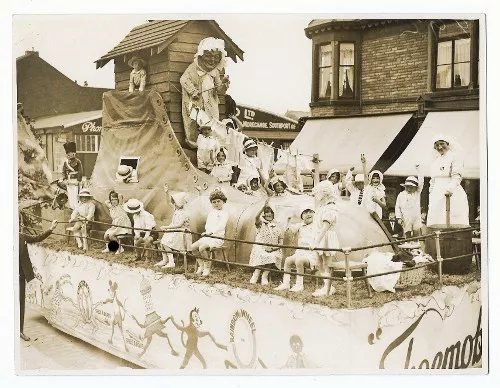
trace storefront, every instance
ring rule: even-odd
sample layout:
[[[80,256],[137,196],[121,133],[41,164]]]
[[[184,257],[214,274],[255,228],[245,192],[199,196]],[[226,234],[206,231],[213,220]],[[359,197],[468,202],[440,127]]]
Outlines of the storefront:
[[[38,137],[47,157],[54,179],[61,177],[62,166],[66,158],[66,154],[63,145],[68,141],[74,141],[77,146],[77,157],[82,161],[84,176],[90,178],[93,170],[99,149],[102,125],[102,110],[97,111],[82,112],[64,115],[45,117],[36,120],[34,124],[34,133]]]
[[[243,125],[243,132],[250,137],[255,138],[279,148],[288,149],[291,144],[296,137],[300,130],[298,122],[284,116],[279,115],[257,108],[246,105],[238,104],[236,109],[237,117]]]

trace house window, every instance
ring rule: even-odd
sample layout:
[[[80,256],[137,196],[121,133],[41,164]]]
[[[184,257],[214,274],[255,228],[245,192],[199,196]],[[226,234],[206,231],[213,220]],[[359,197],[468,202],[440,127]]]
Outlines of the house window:
[[[339,98],[353,98],[354,96],[353,88],[354,88],[354,69],[355,64],[354,55],[354,43],[339,43]]]
[[[76,134],[75,137],[75,141],[76,145],[77,153],[98,153],[99,151],[100,135],[96,135]]]
[[[436,89],[451,89],[465,87],[469,86],[470,78],[470,38],[463,38],[461,39],[455,39],[438,42],[437,53],[436,84]]]
[[[332,47],[331,43],[319,46],[318,55],[319,55],[318,62],[319,69],[318,70],[318,99],[332,99],[333,81],[333,62]]]

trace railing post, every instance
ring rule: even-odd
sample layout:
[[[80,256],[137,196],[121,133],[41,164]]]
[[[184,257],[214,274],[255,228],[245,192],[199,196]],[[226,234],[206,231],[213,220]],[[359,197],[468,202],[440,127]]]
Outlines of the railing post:
[[[439,231],[435,231],[435,235],[436,253],[436,258],[438,262],[438,288],[441,289],[443,285],[442,276],[442,265],[443,259],[441,256],[440,241],[440,237],[441,231],[437,230]]]
[[[346,248],[342,248],[345,258],[345,277],[343,277],[343,279],[346,283],[347,305],[347,306],[350,310],[352,307],[352,285],[353,277],[351,276],[351,272],[349,262],[349,255],[351,251],[351,247],[344,247]]]

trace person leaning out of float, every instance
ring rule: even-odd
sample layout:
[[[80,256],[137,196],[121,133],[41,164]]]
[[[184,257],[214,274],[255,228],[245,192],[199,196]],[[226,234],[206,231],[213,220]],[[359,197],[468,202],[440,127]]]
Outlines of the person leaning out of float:
[[[126,165],[119,165],[115,177],[116,177],[116,181],[117,183],[121,182],[126,183],[134,183],[138,182],[137,175],[137,171],[133,167]]]
[[[252,174],[248,176],[247,181],[247,189],[245,192],[245,194],[254,196],[260,198],[267,198],[268,196],[267,192],[266,191],[263,187],[261,183],[261,180],[259,176],[255,174]]]
[[[82,163],[76,156],[76,143],[72,142],[68,142],[63,145],[65,150],[67,158],[64,162],[62,169],[62,177],[66,185],[66,189],[68,193],[68,198],[69,206],[73,211],[78,203],[78,194],[80,186],[83,176],[83,168]]]
[[[134,237],[134,245],[136,248],[136,255],[135,260],[141,259],[144,252],[147,261],[150,255],[150,251],[146,253],[145,250],[152,247],[152,243],[158,238],[158,232],[155,230],[156,226],[156,222],[153,215],[145,210],[142,202],[136,199],[132,198],[125,203],[124,208],[126,212],[133,215]]]
[[[75,237],[79,249],[87,250],[87,222],[94,220],[95,205],[92,201],[92,196],[87,189],[82,189],[78,196],[79,200],[78,204],[73,211],[69,220],[69,223],[75,222],[73,226],[65,229],[72,232]]]
[[[134,56],[128,61],[128,65],[134,69],[130,72],[129,83],[129,92],[133,92],[137,90],[139,91],[143,91],[145,90],[147,74],[145,69],[146,61],[140,57]]]
[[[421,195],[424,183],[424,179],[419,169],[419,165],[416,165],[416,170],[419,177],[411,176],[407,177],[403,184],[404,190],[398,194],[396,201],[395,212],[397,220],[403,228],[404,233],[407,238],[413,236],[421,236],[422,221],[421,210]]]
[[[108,228],[104,234],[105,247],[102,252],[106,253],[110,252],[108,245],[108,241],[117,241],[118,236],[132,235],[132,227],[130,219],[124,209],[121,198],[117,192],[111,191],[109,194],[109,199],[105,203],[109,210],[110,216],[112,220],[112,227]],[[121,245],[115,254],[121,254],[124,250]]]

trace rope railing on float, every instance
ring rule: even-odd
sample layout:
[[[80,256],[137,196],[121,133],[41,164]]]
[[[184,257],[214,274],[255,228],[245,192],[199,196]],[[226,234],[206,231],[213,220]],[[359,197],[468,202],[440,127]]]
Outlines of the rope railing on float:
[[[405,272],[415,270],[432,265],[438,265],[438,287],[442,288],[442,265],[443,261],[449,261],[472,256],[479,256],[481,253],[473,253],[447,258],[441,258],[440,236],[459,233],[466,231],[480,230],[473,227],[444,232],[438,231],[429,234],[392,241],[386,243],[374,244],[362,247],[346,247],[341,249],[325,248],[316,248],[313,250],[342,252],[344,254],[345,270],[345,275],[342,279],[346,282],[347,304],[349,309],[352,305],[352,282],[392,274]],[[348,257],[351,252],[387,246],[401,245],[407,242],[422,240],[434,236],[436,245],[436,261],[423,264],[408,268],[369,275],[359,276],[354,279],[351,275],[351,270]],[[296,275],[296,272],[289,272],[282,270],[273,269],[233,262],[230,263],[210,257],[206,258],[197,256],[187,251],[174,251],[145,247],[138,247],[131,245],[121,244],[121,246],[136,249],[142,249],[143,252],[147,251],[162,252],[176,254],[182,254],[184,259],[184,270],[187,275],[187,256],[202,260],[232,265],[237,267],[264,270],[275,273]],[[280,248],[293,249],[310,250],[310,247],[303,247],[284,245],[261,243],[245,240],[214,236],[209,237],[226,241]],[[173,229],[164,231],[155,229],[154,231],[160,233],[183,233],[200,236],[209,236],[207,234],[194,232],[185,229]],[[305,273],[300,275],[308,278],[334,280],[338,279],[330,276],[317,275]],[[85,222],[111,226],[120,226],[100,221],[89,220]],[[90,241],[106,242],[105,240],[92,238],[87,236],[80,236]],[[26,213],[31,216],[48,222],[53,221],[30,213]],[[124,227],[133,230],[148,231],[152,232],[152,229]],[[68,237],[67,234],[52,233],[52,234]],[[67,221],[57,222],[67,224]]]

